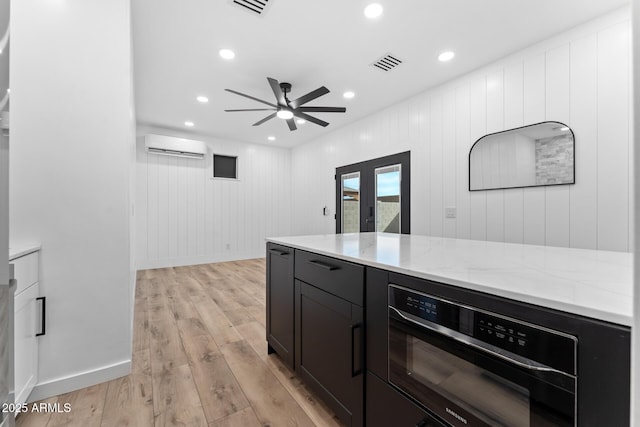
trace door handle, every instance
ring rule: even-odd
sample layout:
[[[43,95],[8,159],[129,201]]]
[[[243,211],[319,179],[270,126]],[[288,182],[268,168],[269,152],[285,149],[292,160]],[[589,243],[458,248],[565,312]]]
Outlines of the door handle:
[[[362,354],[362,324],[356,324],[351,326],[351,365],[352,377],[362,374]]]
[[[46,297],[38,297],[37,296],[36,301],[40,301],[42,302],[41,309],[41,331],[38,333],[36,333],[36,337],[38,336],[42,336],[46,334]]]

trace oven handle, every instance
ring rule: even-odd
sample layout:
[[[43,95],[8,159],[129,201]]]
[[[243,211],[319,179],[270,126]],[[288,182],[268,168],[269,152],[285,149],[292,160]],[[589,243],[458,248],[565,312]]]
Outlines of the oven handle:
[[[406,321],[427,329],[450,338],[460,343],[474,348],[483,352],[501,359],[520,367],[530,370],[556,373],[575,379],[575,376],[567,373],[535,362],[531,360],[512,353],[508,355],[501,352],[495,347],[445,327],[423,319],[413,318],[417,316],[414,316],[389,305],[389,309],[393,310],[396,314]]]

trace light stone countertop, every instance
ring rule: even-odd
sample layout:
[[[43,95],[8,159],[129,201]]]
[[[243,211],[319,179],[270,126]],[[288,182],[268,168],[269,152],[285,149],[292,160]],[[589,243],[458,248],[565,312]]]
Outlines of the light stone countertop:
[[[41,250],[41,245],[38,243],[17,243],[11,242],[9,250],[9,262],[15,259],[29,254],[37,251]]]
[[[365,265],[448,284],[579,315],[627,326],[633,326],[633,265],[631,253],[541,246],[423,236],[380,233],[356,233],[266,238],[268,241]]]

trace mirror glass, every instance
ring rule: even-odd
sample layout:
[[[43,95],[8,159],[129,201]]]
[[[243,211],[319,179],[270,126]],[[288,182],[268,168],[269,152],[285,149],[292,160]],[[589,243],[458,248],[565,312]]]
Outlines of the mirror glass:
[[[469,159],[469,191],[553,185],[574,184],[575,180],[574,154],[575,144],[573,131],[564,123],[549,121],[487,135],[477,140],[470,150]]]

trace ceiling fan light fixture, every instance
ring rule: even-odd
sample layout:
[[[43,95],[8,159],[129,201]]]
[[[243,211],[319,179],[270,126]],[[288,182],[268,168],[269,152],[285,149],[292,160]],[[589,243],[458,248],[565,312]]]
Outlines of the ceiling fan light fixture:
[[[354,98],[355,94],[353,91],[346,91],[348,92],[344,92],[343,97],[346,99],[350,99]]]
[[[275,136],[268,136],[267,140],[268,139],[270,141],[274,141],[276,140]]]
[[[284,120],[288,120],[293,118],[294,116],[293,112],[291,110],[282,108],[277,111],[277,117]]]
[[[198,102],[203,103],[208,103],[209,101],[208,97],[204,96],[199,96],[196,98]]]

